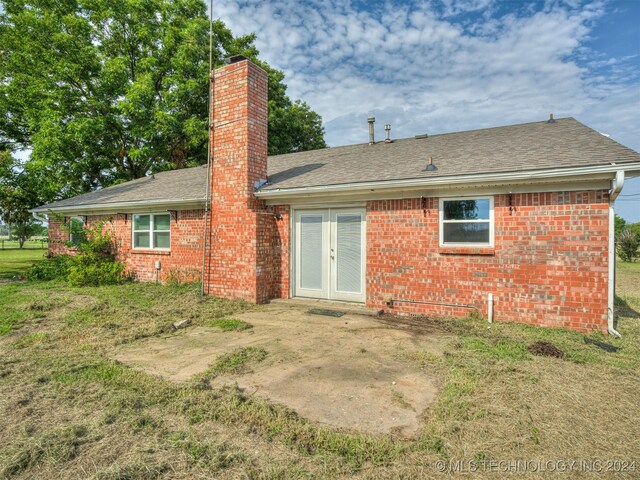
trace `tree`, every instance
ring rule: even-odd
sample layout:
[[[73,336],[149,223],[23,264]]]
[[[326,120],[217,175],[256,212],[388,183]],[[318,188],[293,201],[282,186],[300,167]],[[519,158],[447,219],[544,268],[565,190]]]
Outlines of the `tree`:
[[[28,164],[29,175],[39,183],[42,201],[66,197],[140,177],[153,172],[202,164],[207,157],[208,35],[209,27],[203,0],[3,0],[4,11],[0,18],[0,148],[32,148]],[[214,63],[220,66],[225,57],[242,53],[269,72],[270,154],[325,147],[320,117],[304,103],[291,101],[286,94],[283,73],[259,60],[254,35],[236,37],[220,20],[214,23],[215,38]]]
[[[0,219],[11,226],[11,235],[19,241],[19,248],[23,248],[25,241],[42,230],[41,224],[37,223],[28,209],[36,206],[38,201],[36,190],[25,172],[18,170],[17,163],[8,152],[0,152]]]
[[[640,237],[634,232],[626,228],[621,234],[618,240],[617,245],[618,254],[621,259],[626,262],[633,262],[638,256],[638,250],[640,246]]]
[[[617,214],[615,214],[614,221],[614,237],[617,241],[622,233],[625,229],[626,225],[626,220]]]

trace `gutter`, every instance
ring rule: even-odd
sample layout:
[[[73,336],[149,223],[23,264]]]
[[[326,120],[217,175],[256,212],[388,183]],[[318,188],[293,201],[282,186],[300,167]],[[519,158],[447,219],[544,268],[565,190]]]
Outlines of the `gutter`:
[[[607,319],[608,323],[607,328],[608,333],[621,339],[621,335],[614,327],[614,312],[615,290],[615,265],[616,261],[615,242],[615,221],[614,202],[622,190],[624,184],[625,174],[624,170],[618,170],[615,176],[611,181],[611,188],[609,191],[610,198],[609,205],[609,217],[608,274],[608,300]]]
[[[33,210],[29,210],[29,211],[35,219],[41,222],[46,223],[48,222],[48,219],[42,215],[38,213]]]
[[[127,202],[119,202],[95,204],[77,205],[54,207],[47,207],[46,205],[29,210],[30,213],[34,214],[53,212],[67,213],[84,212],[100,213],[98,211],[105,213],[114,213],[118,210],[125,209],[132,209],[144,211],[152,210],[156,208],[181,206],[184,210],[191,207],[198,208],[203,208],[205,204],[205,199],[164,199],[160,200],[151,200]]]
[[[255,192],[256,198],[273,199],[290,196],[301,195],[352,193],[356,191],[397,189],[398,188],[421,188],[439,186],[448,186],[464,184],[488,184],[500,182],[557,180],[564,177],[590,176],[604,178],[609,178],[609,174],[614,173],[622,169],[626,171],[640,171],[640,162],[624,164],[612,164],[595,166],[533,170],[526,172],[505,172],[489,174],[478,174],[420,178],[351,183],[331,185],[321,185],[306,187],[296,187],[283,189],[261,190]]]

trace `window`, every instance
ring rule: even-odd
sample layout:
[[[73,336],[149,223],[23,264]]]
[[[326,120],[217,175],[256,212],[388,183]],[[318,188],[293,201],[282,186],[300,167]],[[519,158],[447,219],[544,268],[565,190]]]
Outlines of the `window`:
[[[148,214],[144,215],[133,215],[133,248],[146,249],[170,249],[170,214]]]
[[[493,198],[450,199],[440,199],[440,245],[481,246],[493,246]]]
[[[71,217],[69,223],[69,231],[70,235],[69,238],[70,242],[74,245],[78,245],[85,239],[84,226],[84,221],[83,217]]]

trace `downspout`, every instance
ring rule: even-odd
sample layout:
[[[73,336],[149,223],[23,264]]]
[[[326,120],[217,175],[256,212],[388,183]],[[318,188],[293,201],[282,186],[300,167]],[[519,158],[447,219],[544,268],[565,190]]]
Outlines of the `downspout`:
[[[31,211],[32,216],[37,220],[41,222],[47,223],[48,221],[48,219],[42,215],[36,212]]]
[[[614,335],[620,339],[621,335],[614,327],[614,312],[615,290],[615,265],[616,261],[615,240],[615,219],[614,204],[615,200],[623,188],[625,175],[623,170],[619,170],[611,182],[611,188],[609,192],[609,246],[608,250],[609,254],[608,263],[608,310],[607,314],[608,324],[607,330],[609,334]]]

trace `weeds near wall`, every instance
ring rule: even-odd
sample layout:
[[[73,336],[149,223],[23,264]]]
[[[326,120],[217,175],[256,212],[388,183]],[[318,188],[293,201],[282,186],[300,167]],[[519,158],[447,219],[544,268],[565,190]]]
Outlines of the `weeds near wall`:
[[[69,285],[74,287],[89,286],[111,285],[120,283],[126,280],[125,265],[117,260],[115,243],[110,232],[104,230],[104,222],[100,222],[92,227],[84,228],[82,234],[74,233],[79,240],[72,245],[77,248],[77,255],[57,255],[46,259],[34,265],[27,273],[27,278],[34,280],[45,280],[64,279]]]

